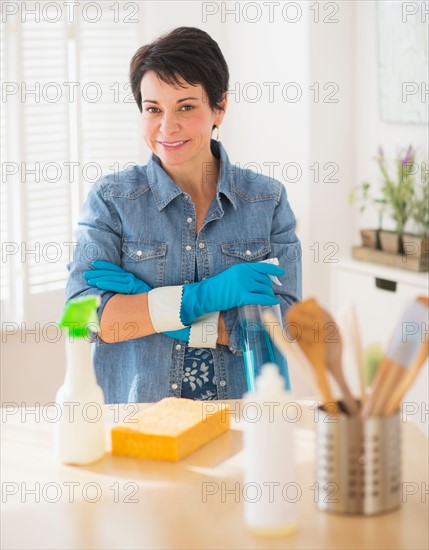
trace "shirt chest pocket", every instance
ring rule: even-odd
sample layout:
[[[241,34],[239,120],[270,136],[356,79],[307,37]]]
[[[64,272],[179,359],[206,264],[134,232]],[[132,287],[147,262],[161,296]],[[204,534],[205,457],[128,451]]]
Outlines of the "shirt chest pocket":
[[[124,269],[131,272],[137,277],[143,280],[153,288],[163,286],[164,282],[164,276],[167,247],[167,243],[145,239],[124,239],[122,247],[122,264]]]
[[[253,239],[251,240],[246,240],[227,242],[222,243],[221,245],[224,268],[227,268],[235,264],[241,263],[246,261],[251,262],[255,262],[263,260],[267,258],[271,251],[271,242],[267,239]]]

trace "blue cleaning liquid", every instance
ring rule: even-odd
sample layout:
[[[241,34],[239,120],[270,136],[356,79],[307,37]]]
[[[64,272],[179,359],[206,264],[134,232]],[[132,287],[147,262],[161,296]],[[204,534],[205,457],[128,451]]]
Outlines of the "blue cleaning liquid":
[[[259,374],[264,363],[274,363],[279,367],[280,373],[284,379],[284,387],[287,391],[291,389],[287,361],[281,352],[276,348],[263,324],[252,321],[253,322],[244,322],[241,327],[243,343],[243,352],[248,391],[255,391],[255,381]]]

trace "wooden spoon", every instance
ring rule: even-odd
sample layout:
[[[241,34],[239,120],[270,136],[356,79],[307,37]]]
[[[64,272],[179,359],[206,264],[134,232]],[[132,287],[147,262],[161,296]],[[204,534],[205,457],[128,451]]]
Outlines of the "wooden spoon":
[[[326,402],[333,403],[335,413],[338,413],[338,406],[332,394],[327,377],[324,337],[323,324],[324,326],[324,317],[323,312],[315,299],[310,298],[304,301],[298,302],[288,309],[286,313],[287,328],[291,335],[294,331],[292,330],[294,325],[298,328],[297,341],[300,347],[309,360],[315,372],[317,384],[323,397]]]
[[[324,332],[325,336],[324,339],[326,354],[326,364],[329,371],[330,371],[338,385],[342,393],[344,406],[348,415],[357,415],[359,410],[355,400],[351,393],[343,375],[341,362],[342,350],[342,341],[338,326],[328,311],[322,309],[324,316]],[[331,327],[335,327],[334,334],[330,329]]]

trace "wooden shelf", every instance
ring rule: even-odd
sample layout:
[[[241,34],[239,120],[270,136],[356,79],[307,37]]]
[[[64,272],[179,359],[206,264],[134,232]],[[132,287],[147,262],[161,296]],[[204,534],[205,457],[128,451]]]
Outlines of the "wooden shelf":
[[[354,246],[352,249],[352,257],[357,260],[377,263],[388,266],[412,271],[425,272],[429,271],[429,261],[422,262],[420,258],[416,256],[407,256],[403,254],[393,254],[376,249],[360,246]]]

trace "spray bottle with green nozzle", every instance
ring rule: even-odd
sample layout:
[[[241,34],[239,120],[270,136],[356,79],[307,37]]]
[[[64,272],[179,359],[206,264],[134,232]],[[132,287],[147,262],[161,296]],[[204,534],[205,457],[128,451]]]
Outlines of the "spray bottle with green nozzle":
[[[97,308],[100,303],[100,296],[92,295],[70,300],[66,305],[58,325],[68,333],[66,341],[66,357],[67,363],[66,374],[64,383],[57,393],[56,402],[61,408],[61,416],[56,425],[55,436],[55,453],[58,460],[68,464],[87,464],[95,461],[103,457],[106,451],[106,442],[103,407],[105,403],[103,391],[97,383],[91,357],[91,345],[87,338],[99,329],[97,313]]]

